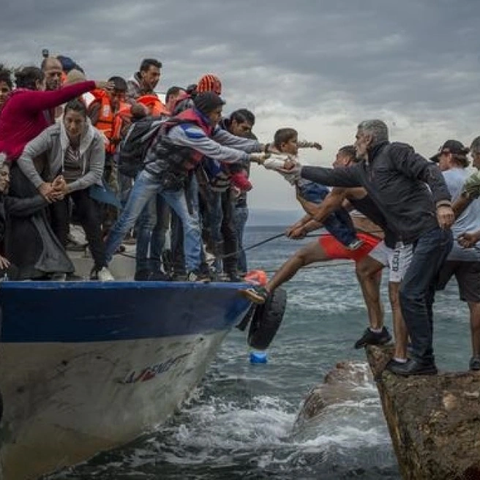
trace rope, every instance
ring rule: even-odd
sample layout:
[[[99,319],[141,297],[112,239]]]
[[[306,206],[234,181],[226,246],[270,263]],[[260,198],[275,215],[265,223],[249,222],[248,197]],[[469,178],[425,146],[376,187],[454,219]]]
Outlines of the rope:
[[[281,233],[267,238],[261,241],[244,248],[238,250],[234,252],[216,257],[217,259],[222,260],[229,257],[238,255],[240,252],[245,251],[243,252],[256,248],[272,241],[286,236],[286,233]],[[318,234],[311,233],[307,234],[302,238],[317,238],[330,235],[332,234],[328,233],[322,233]],[[135,259],[137,256],[123,252],[119,252],[118,254],[125,257]],[[379,233],[383,233],[382,229],[377,231],[365,232],[372,234]],[[320,268],[328,265],[320,265],[315,267],[303,267],[306,268]],[[349,265],[349,261],[348,263],[329,265],[330,266],[345,265]]]
[[[275,235],[257,243],[228,254],[219,256],[216,258],[221,259],[223,259],[238,255],[240,252],[244,251],[244,252],[260,246],[274,240],[285,236],[285,233],[282,233]]]

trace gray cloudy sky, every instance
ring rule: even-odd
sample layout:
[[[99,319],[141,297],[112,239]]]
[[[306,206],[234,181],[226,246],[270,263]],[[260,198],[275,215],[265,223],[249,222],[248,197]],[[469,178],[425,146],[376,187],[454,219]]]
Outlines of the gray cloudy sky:
[[[322,153],[307,152],[307,163],[330,164],[338,146],[353,142],[356,124],[363,119],[375,117],[387,120],[393,139],[409,142],[422,154],[431,155],[447,138],[457,138],[467,144],[480,133],[478,118],[480,114],[480,0],[206,0],[196,1],[176,0],[116,1],[14,0],[3,6],[0,22],[1,61],[12,66],[39,63],[43,47],[49,48],[52,53],[68,55],[81,64],[91,78],[102,79],[115,74],[130,76],[144,57],[158,57],[164,65],[160,88],[165,91],[172,84],[186,85],[195,81],[204,73],[217,73],[223,81],[227,112],[240,107],[251,108],[257,116],[256,133],[267,142],[279,126],[297,127],[302,138],[319,140],[325,147]],[[251,195],[252,207],[295,209],[294,193],[285,181],[272,172],[256,169],[253,174],[255,188]]]

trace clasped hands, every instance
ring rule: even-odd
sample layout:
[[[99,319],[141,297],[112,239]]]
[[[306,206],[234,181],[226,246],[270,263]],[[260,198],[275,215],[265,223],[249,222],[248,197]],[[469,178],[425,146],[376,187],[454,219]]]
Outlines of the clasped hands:
[[[63,176],[59,175],[51,182],[46,182],[42,183],[38,189],[39,193],[45,198],[48,203],[52,203],[59,200],[63,200],[66,194],[68,194],[68,186]]]

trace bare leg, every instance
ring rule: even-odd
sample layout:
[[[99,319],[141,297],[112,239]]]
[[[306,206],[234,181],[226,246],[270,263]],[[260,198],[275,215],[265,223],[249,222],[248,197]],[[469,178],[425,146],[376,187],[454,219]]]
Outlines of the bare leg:
[[[389,297],[392,309],[393,325],[395,344],[394,357],[398,359],[407,359],[407,352],[408,332],[403,318],[399,301],[399,293],[400,283],[396,282],[389,282],[388,288],[389,290]]]
[[[383,325],[384,313],[383,305],[380,299],[380,293],[381,271],[384,267],[384,265],[371,257],[367,256],[360,261],[356,263],[356,273],[362,292],[367,309],[369,318],[370,328],[377,330],[382,329]]]
[[[470,311],[470,316],[471,336],[473,357],[480,356],[480,303],[468,302],[468,304]]]
[[[318,241],[314,241],[299,250],[283,264],[268,283],[265,288],[270,292],[289,280],[296,274],[298,270],[305,266],[315,262],[327,261],[330,260],[320,245]]]

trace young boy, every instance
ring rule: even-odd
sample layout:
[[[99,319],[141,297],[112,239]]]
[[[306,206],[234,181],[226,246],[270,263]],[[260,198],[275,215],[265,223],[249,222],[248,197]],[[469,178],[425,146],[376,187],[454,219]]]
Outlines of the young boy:
[[[297,195],[300,201],[304,200],[311,203],[320,204],[330,191],[326,186],[302,179],[297,179],[293,173],[289,174],[287,171],[300,164],[298,157],[298,150],[299,146],[304,147],[323,148],[318,143],[302,142],[298,142],[298,135],[297,131],[291,128],[281,128],[275,133],[274,140],[275,148],[280,152],[277,154],[273,154],[262,162],[265,168],[277,171],[290,183],[295,186]],[[350,216],[346,210],[342,208],[331,214],[324,222],[324,227],[338,240],[348,248],[353,250],[359,248],[363,242],[357,236]]]

